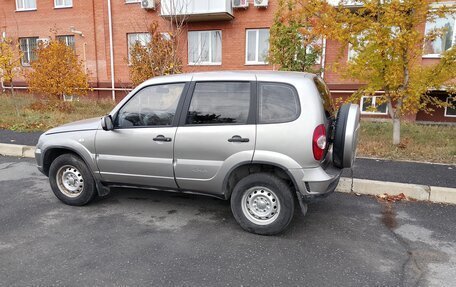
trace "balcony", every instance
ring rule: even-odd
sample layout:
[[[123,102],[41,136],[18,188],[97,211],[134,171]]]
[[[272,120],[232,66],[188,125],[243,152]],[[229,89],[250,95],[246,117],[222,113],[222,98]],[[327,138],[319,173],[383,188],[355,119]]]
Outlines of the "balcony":
[[[206,21],[229,20],[234,19],[231,0],[161,0],[161,16],[166,19],[170,20],[174,17],[190,22],[199,21]]]

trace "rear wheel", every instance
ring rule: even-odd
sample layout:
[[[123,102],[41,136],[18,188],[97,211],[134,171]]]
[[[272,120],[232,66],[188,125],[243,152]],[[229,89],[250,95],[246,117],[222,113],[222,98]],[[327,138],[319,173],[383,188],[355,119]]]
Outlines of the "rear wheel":
[[[77,206],[85,205],[95,198],[97,193],[94,179],[90,171],[84,162],[78,157],[72,154],[63,154],[56,158],[51,164],[49,171],[49,178],[51,187],[56,197],[66,204]]]
[[[250,232],[263,235],[272,235],[282,232],[289,224],[293,217],[295,200],[292,192],[287,183],[272,174],[262,173],[255,173],[244,178],[236,184],[231,197],[231,207],[234,217],[243,229]]]

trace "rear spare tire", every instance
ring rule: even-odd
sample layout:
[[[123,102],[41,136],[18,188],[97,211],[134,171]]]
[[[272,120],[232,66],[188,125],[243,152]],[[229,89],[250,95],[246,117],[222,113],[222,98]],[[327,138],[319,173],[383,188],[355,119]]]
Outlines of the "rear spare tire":
[[[342,168],[348,168],[352,167],[355,158],[358,139],[360,115],[359,106],[354,104],[345,104],[340,107],[337,115],[333,143],[333,162],[335,167]]]

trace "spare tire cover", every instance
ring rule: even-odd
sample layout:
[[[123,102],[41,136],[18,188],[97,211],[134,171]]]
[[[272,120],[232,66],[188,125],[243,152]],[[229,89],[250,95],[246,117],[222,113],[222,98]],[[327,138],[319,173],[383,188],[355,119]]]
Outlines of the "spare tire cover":
[[[333,143],[333,162],[335,167],[342,168],[349,168],[353,165],[355,158],[358,139],[360,114],[359,106],[354,104],[344,104],[339,109],[336,121]]]

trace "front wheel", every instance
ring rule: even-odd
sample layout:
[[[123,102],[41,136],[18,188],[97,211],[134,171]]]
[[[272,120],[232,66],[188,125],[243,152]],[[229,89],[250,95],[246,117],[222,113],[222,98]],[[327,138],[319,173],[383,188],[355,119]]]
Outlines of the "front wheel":
[[[287,227],[293,218],[295,201],[291,190],[287,183],[274,175],[265,173],[255,173],[244,178],[236,184],[231,197],[231,207],[234,217],[243,229],[250,232],[263,235],[271,235],[280,233]]]
[[[81,206],[86,204],[96,197],[97,192],[95,182],[89,169],[81,159],[75,155],[71,154],[63,154],[56,158],[51,164],[49,171],[49,178],[51,187],[56,197],[66,204],[77,206]]]

